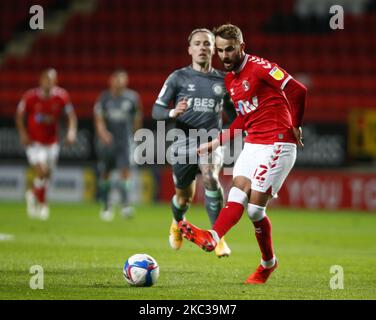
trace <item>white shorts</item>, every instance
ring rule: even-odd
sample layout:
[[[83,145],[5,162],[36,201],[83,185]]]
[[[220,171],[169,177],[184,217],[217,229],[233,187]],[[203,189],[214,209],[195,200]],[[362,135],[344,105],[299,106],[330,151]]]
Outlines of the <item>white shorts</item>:
[[[251,180],[252,184],[252,190],[270,194],[275,198],[284,181],[295,163],[297,150],[296,145],[292,143],[276,143],[273,145],[269,145],[245,143],[244,147],[235,164],[233,171],[233,177],[243,176]]]
[[[45,145],[38,143],[33,143],[26,147],[26,153],[28,160],[31,165],[35,165],[39,164],[46,165],[52,170],[56,165],[59,153],[59,145],[56,143],[49,145]]]

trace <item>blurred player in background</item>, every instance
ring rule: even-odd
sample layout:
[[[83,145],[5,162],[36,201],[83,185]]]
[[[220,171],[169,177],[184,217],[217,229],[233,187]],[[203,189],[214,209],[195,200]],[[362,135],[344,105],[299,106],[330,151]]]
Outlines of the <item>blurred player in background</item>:
[[[111,187],[110,175],[113,170],[118,170],[119,178],[117,185],[121,195],[121,215],[126,218],[133,216],[133,209],[129,204],[128,197],[129,185],[131,144],[133,140],[133,133],[142,126],[142,104],[138,93],[128,88],[128,76],[126,71],[122,70],[117,70],[110,75],[109,84],[109,89],[101,93],[94,107],[94,114],[95,126],[98,139],[97,144],[97,154],[99,162],[98,164],[100,177],[99,184],[99,195],[103,206],[100,213],[100,217],[105,221],[112,221],[114,214],[109,198]]]
[[[229,193],[228,200],[221,212],[212,230],[202,230],[187,222],[182,222],[178,225],[186,238],[194,242],[204,250],[211,251],[216,247],[220,240],[240,219],[245,208],[255,228],[255,233],[262,255],[261,263],[254,273],[245,282],[251,284],[265,283],[270,275],[277,268],[277,261],[275,257],[272,243],[271,224],[266,212],[266,207],[270,199],[276,195],[295,162],[297,144],[303,146],[301,128],[305,106],[307,89],[276,64],[253,55],[249,55],[244,52],[245,45],[241,31],[238,27],[231,25],[222,25],[215,31],[217,52],[226,70],[225,85],[235,105],[238,116],[231,125],[229,132],[220,134],[217,138],[208,143],[201,145],[198,150],[199,154],[215,151],[218,146],[234,137],[235,129],[241,129],[247,132],[244,147],[235,164],[233,172],[233,185]]]
[[[212,68],[212,58],[214,54],[214,36],[212,32],[206,29],[197,29],[192,31],[188,38],[188,51],[192,58],[192,64],[187,67],[174,71],[167,79],[153,107],[152,115],[155,120],[162,120],[175,119],[176,128],[183,130],[185,134],[173,143],[173,152],[186,159],[193,157],[197,160],[197,138],[188,138],[189,129],[204,129],[208,131],[212,129],[220,131],[222,127],[222,108],[229,112],[228,117],[232,120],[236,115],[232,104],[224,88],[224,73]],[[223,154],[219,149],[211,155],[211,159],[205,163],[199,159],[194,163],[190,162],[186,164],[179,163],[173,164],[173,178],[175,186],[175,194],[172,199],[171,208],[172,206],[173,219],[170,229],[169,243],[173,249],[179,249],[182,244],[182,236],[177,224],[185,219],[185,215],[194,196],[196,184],[195,178],[199,170],[201,171],[205,192],[205,205],[211,224],[214,224],[223,205],[223,191],[219,179],[219,175],[223,162]],[[230,255],[231,251],[223,237],[216,249],[216,254],[220,257]],[[170,110],[170,102],[174,107]]]
[[[24,94],[18,106],[16,114],[16,125],[20,138],[21,143],[25,146],[28,161],[34,172],[33,189],[26,192],[27,210],[29,217],[45,220],[49,218],[49,210],[46,197],[48,183],[52,172],[57,162],[59,151],[58,130],[60,118],[65,114],[68,120],[65,141],[68,144],[72,144],[76,141],[77,121],[76,116],[67,91],[62,88],[57,86],[57,73],[55,69],[47,69],[41,73],[38,88],[31,89]]]

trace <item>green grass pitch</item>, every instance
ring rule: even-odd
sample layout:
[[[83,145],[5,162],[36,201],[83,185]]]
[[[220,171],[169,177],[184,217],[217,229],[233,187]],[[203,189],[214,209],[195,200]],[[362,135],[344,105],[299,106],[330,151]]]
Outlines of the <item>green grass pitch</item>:
[[[273,224],[274,245],[280,266],[265,285],[257,286],[246,285],[242,283],[258,265],[260,256],[252,226],[245,213],[239,223],[226,235],[227,241],[233,252],[230,258],[218,259],[214,253],[205,253],[187,240],[179,251],[173,251],[168,244],[168,232],[171,219],[169,205],[139,205],[134,219],[126,220],[117,215],[113,222],[103,222],[98,218],[99,206],[95,204],[51,204],[51,218],[45,222],[27,219],[24,203],[0,203],[0,234],[12,234],[14,239],[0,241],[0,299],[164,299],[168,300],[177,299],[234,299],[238,300],[269,299],[376,299],[376,215],[357,212],[334,212],[270,209],[269,214]],[[154,257],[160,265],[160,276],[156,285],[149,288],[130,287],[123,279],[122,268],[126,258],[135,253],[147,253]],[[34,265],[41,265],[44,271],[44,290],[33,290],[29,288],[30,268]],[[192,205],[186,217],[197,226],[208,227],[208,219],[202,206]],[[329,285],[332,276],[330,269],[332,265],[341,265],[344,271],[344,289],[332,290]]]

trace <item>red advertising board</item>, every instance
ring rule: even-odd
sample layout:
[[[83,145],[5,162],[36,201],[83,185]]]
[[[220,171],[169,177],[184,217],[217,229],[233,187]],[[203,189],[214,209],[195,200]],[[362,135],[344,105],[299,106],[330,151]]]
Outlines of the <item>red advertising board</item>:
[[[376,213],[376,173],[366,173],[341,170],[307,170],[293,169],[280,191],[277,198],[271,204],[274,206],[285,206],[297,208],[322,209],[334,210],[343,209],[363,210]],[[163,201],[169,201],[174,193],[171,170],[166,168],[162,173],[160,183],[161,187],[159,197]],[[195,201],[203,203],[204,199],[204,189],[199,176],[198,175]],[[231,187],[232,175],[221,175],[221,181],[227,195],[228,190]]]

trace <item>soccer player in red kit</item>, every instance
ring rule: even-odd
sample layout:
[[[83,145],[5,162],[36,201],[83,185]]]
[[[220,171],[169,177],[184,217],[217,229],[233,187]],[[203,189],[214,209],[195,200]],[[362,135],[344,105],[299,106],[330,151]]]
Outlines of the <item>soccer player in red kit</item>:
[[[234,103],[238,115],[227,131],[222,133],[215,139],[199,147],[198,153],[203,154],[213,151],[220,145],[234,138],[237,132],[246,131],[245,145],[234,166],[233,175],[233,184],[228,196],[228,200],[221,212],[212,230],[203,230],[186,221],[180,222],[179,226],[184,237],[192,241],[206,251],[211,251],[216,247],[218,240],[226,234],[240,219],[245,208],[255,228],[255,234],[262,254],[261,263],[245,282],[249,284],[258,284],[265,283],[270,275],[277,267],[277,261],[273,250],[271,221],[266,214],[267,204],[271,198],[275,197],[295,162],[297,145],[303,146],[301,126],[305,107],[307,90],[303,85],[294,79],[284,70],[277,65],[264,59],[244,52],[245,47],[241,30],[233,25],[227,24],[221,26],[215,30],[217,52],[226,70],[225,85]]]
[[[38,218],[44,220],[48,219],[49,215],[49,210],[46,199],[47,185],[52,171],[56,164],[59,152],[58,132],[59,120],[65,114],[68,120],[66,137],[65,140],[67,144],[74,144],[76,137],[77,119],[67,91],[62,88],[57,86],[57,73],[55,69],[48,69],[42,72],[39,82],[39,87],[28,90],[24,95],[17,108],[16,117],[16,125],[20,138],[21,143],[25,146],[27,158],[35,174],[32,190],[26,192],[27,209],[28,215],[32,218]]]

